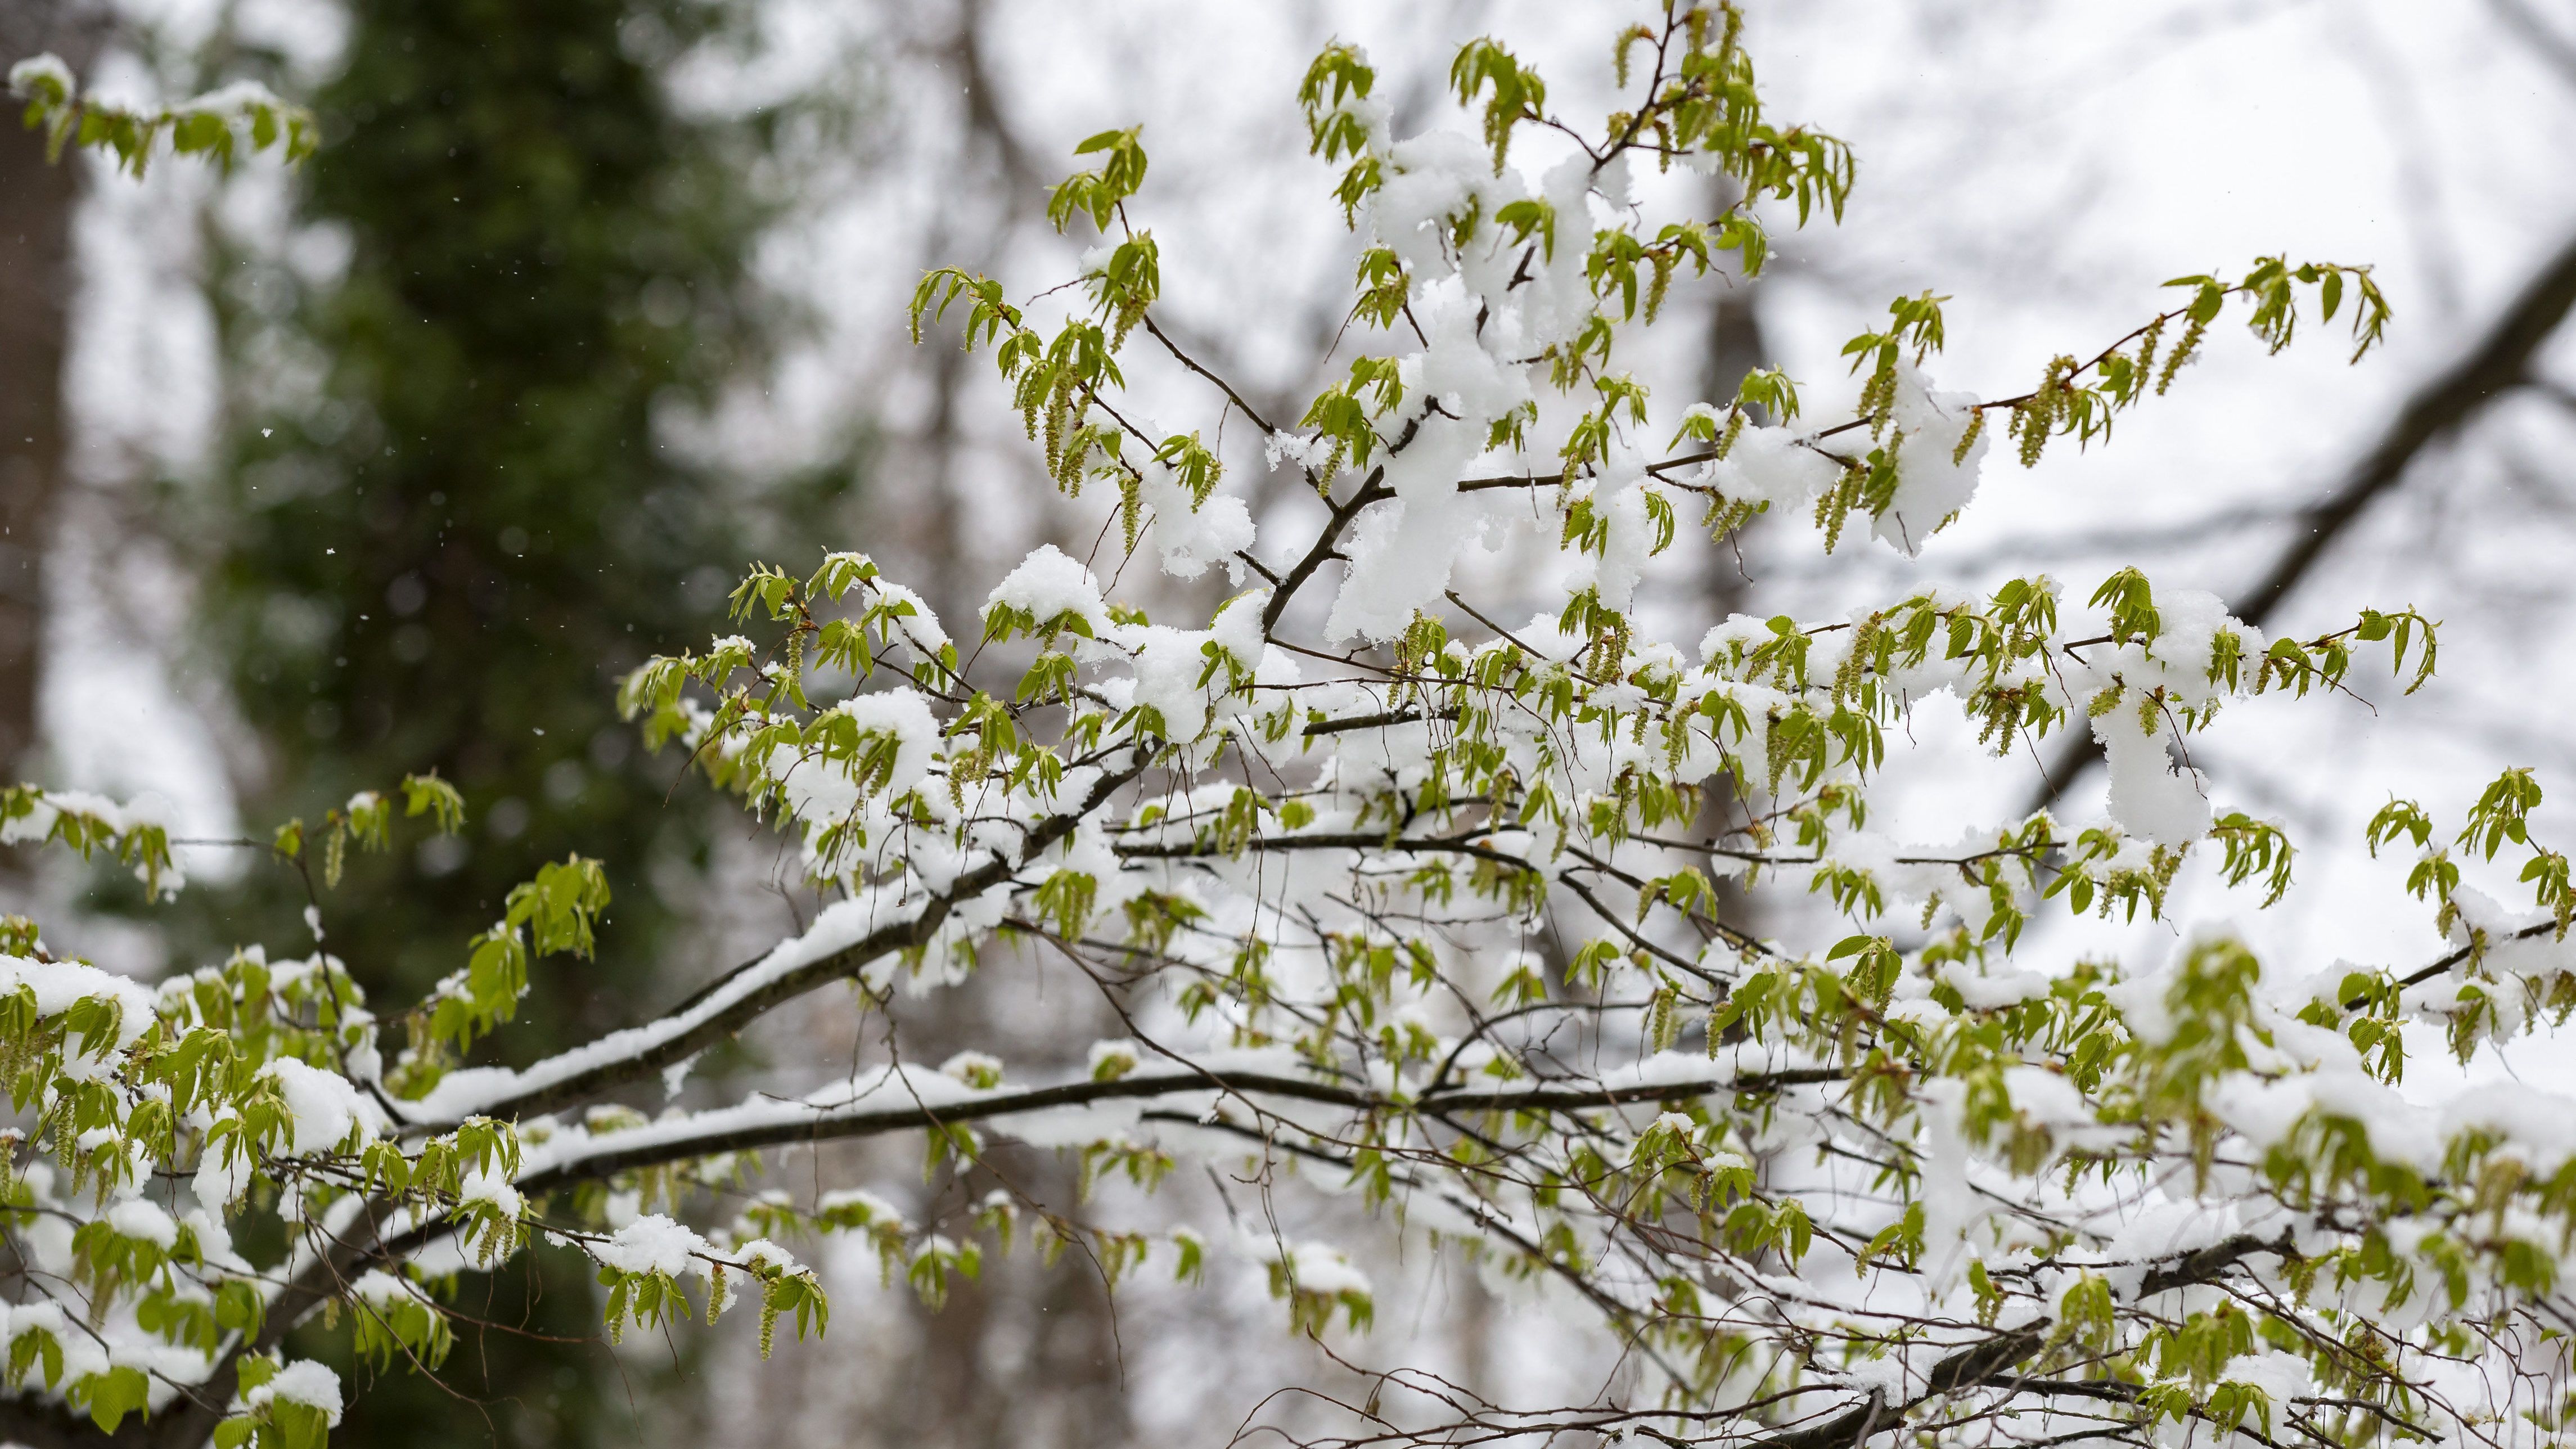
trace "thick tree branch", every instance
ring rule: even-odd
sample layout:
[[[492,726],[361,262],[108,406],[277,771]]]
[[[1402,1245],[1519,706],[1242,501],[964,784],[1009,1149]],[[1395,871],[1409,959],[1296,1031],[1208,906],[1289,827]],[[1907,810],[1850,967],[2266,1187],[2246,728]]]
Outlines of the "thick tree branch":
[[[1395,710],[1372,714],[1320,721],[1306,725],[1301,732],[1303,737],[1312,738],[1333,734],[1433,720],[1455,722],[1460,716],[1459,710],[1452,708],[1432,711],[1428,713],[1416,710]]]
[[[1322,564],[1335,555],[1335,548],[1342,533],[1364,507],[1394,496],[1393,491],[1382,483],[1383,467],[1372,471],[1362,488],[1345,503],[1337,507],[1309,550],[1288,573],[1277,587],[1265,609],[1262,622],[1266,637],[1275,630],[1290,601]]]
[[[666,1033],[613,1060],[558,1076],[546,1076],[543,1062],[522,1075],[539,1079],[540,1084],[478,1107],[479,1113],[507,1121],[551,1112],[678,1063],[731,1036],[776,1008],[831,982],[847,978],[884,955],[929,944],[956,904],[1001,884],[1101,808],[1117,792],[1143,773],[1150,761],[1141,748],[1128,768],[1102,775],[1079,806],[1046,819],[1030,831],[1016,858],[996,858],[960,874],[947,889],[930,897],[913,917],[884,926],[846,947],[797,968],[742,994],[682,1029]],[[659,1019],[666,1022],[685,1017],[760,962],[740,967]]]
[[[2170,1265],[2150,1271],[2141,1280],[2136,1297],[2143,1298],[2184,1287],[2210,1282],[2248,1257],[2269,1253],[2286,1257],[2293,1252],[2293,1242],[2288,1232],[2269,1240],[2241,1233],[2215,1244],[2185,1254]]]
[[[1343,849],[1392,853],[1445,853],[1466,855],[1529,872],[1540,869],[1524,859],[1462,837],[1421,838],[1393,837],[1378,832],[1319,832],[1314,834],[1252,837],[1231,848],[1193,842],[1119,844],[1114,849],[1122,859],[1184,859],[1221,858],[1244,852],[1288,852]]]
[[[1841,1080],[1842,1073],[1826,1069],[1792,1070],[1620,1087],[1535,1086],[1516,1090],[1451,1089],[1409,1103],[1382,1094],[1272,1073],[1214,1070],[1065,1083],[933,1104],[915,1103],[867,1110],[817,1109],[811,1116],[790,1116],[697,1132],[636,1129],[599,1139],[597,1150],[541,1168],[517,1180],[520,1190],[531,1195],[631,1171],[766,1147],[848,1140],[957,1125],[1103,1102],[1214,1093],[1304,1100],[1362,1113],[1565,1112],[1660,1104],[1718,1093],[1769,1091]]]

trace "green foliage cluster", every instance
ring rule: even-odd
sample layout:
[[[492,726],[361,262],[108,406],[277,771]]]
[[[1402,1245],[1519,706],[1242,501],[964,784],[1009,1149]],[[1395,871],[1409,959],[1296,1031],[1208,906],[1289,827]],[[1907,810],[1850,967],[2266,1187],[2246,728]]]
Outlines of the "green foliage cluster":
[[[58,162],[66,145],[114,154],[119,168],[140,180],[159,142],[166,136],[175,155],[208,158],[227,171],[241,154],[277,151],[287,163],[299,162],[312,154],[316,144],[316,122],[309,110],[282,102],[256,83],[240,83],[171,107],[135,108],[81,97],[71,71],[56,57],[45,55],[16,63],[9,72],[9,93],[23,102],[22,124],[44,136],[49,158]]]

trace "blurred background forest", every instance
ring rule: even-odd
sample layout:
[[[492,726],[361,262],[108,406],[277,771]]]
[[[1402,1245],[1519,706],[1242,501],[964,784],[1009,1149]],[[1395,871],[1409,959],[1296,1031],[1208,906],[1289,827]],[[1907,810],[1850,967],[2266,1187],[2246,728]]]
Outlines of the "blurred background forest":
[[[378,994],[404,1000],[451,967],[511,884],[572,848],[608,861],[617,902],[597,960],[551,964],[505,1049],[520,1056],[634,1020],[798,925],[809,907],[775,841],[631,741],[610,707],[614,678],[650,653],[720,632],[731,576],[756,557],[803,569],[826,547],[869,551],[962,632],[993,578],[1041,541],[1086,553],[1108,504],[1055,496],[990,370],[944,334],[911,347],[900,315],[922,270],[953,261],[1031,293],[1065,279],[1079,250],[1042,217],[1079,137],[1141,121],[1153,168],[1142,205],[1164,246],[1166,327],[1277,415],[1336,370],[1353,250],[1292,105],[1296,77],[1326,37],[1360,40],[1392,77],[1400,132],[1442,120],[1449,48],[1491,31],[1540,65],[1569,114],[1602,110],[1621,7],[1097,4],[956,0],[0,0],[0,60],[53,50],[105,95],[163,99],[254,76],[321,116],[322,150],[301,168],[157,166],[140,182],[0,133],[0,764],[41,784],[161,796],[184,835],[232,839],[432,766],[466,793],[470,833],[357,865],[323,908],[331,945]],[[2326,345],[2271,358],[2231,336],[2104,448],[1988,470],[1981,504],[1914,563],[1863,550],[1821,561],[1802,522],[1765,519],[1739,552],[1677,548],[1648,587],[1659,620],[1684,642],[1733,612],[1822,614],[1917,579],[1970,587],[2045,569],[2077,588],[2128,562],[2278,631],[2408,602],[2447,622],[2441,680],[2416,697],[2234,722],[2197,762],[2308,847],[2292,899],[2239,929],[2308,967],[2423,955],[2431,937],[2358,838],[2388,788],[2445,801],[2511,763],[2576,799],[2570,624],[2576,621],[2576,355],[2561,326],[2576,295],[2576,4],[2150,0],[2114,9],[2002,0],[1748,2],[1755,55],[1776,111],[1847,138],[1862,166],[1851,224],[1794,234],[1758,288],[1719,277],[1676,289],[1692,319],[1643,357],[1661,409],[1727,396],[1748,367],[1786,366],[1824,411],[1850,394],[1834,350],[1903,292],[1951,296],[1943,386],[2018,393],[2057,352],[2088,354],[2158,306],[2160,281],[2276,253],[2373,264],[2399,312],[2386,352],[2353,371]],[[1220,1267],[1203,1290],[1104,1283],[1078,1261],[1042,1271],[1022,1252],[932,1316],[862,1254],[833,1259],[833,1332],[760,1370],[740,1329],[605,1347],[579,1265],[512,1270],[462,1301],[482,1320],[439,1384],[399,1377],[360,1395],[346,1443],[1088,1445],[1221,1442],[1251,1415],[1294,1425],[1310,1405],[1256,1400],[1285,1371],[1342,1394],[1356,1381],[1287,1331],[1252,1268]],[[192,891],[156,911],[62,861],[9,858],[0,893],[47,909],[57,945],[142,974],[191,967],[241,941],[304,952],[303,883],[236,849],[191,850]],[[1384,1264],[1376,1333],[1338,1345],[1355,1362],[1427,1362],[1472,1388],[1610,1383],[1616,1365],[1566,1351],[1550,1316],[1450,1260]],[[1095,997],[1030,965],[905,1005],[907,1029],[954,1032],[1042,1073]],[[1930,836],[2046,796],[2087,817],[2101,790],[2068,762],[1979,759],[1964,731],[1901,807]],[[698,1070],[738,1090],[850,1052],[855,1011],[811,1011]],[[1227,443],[1258,519],[1290,521],[1317,507],[1241,428]],[[915,1172],[895,1148],[841,1150],[810,1166],[813,1184]],[[2067,948],[2159,957],[2170,930],[2068,931]],[[1077,1191],[1075,1167],[1035,1153],[999,1165],[1060,1196]],[[1211,587],[1129,576],[1130,593],[1205,608]],[[982,1191],[942,1175],[920,1186],[925,1213]],[[1504,592],[1529,561],[1489,557],[1479,586]]]

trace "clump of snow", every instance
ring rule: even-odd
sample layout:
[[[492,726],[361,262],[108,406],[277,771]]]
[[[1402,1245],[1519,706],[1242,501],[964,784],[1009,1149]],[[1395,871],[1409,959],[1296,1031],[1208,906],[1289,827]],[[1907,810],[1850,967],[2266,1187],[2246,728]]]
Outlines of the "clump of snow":
[[[2103,995],[2121,1012],[2124,1024],[2141,1041],[2160,1046],[2170,1041],[2178,1025],[2171,1003],[2174,981],[2169,967],[2112,983],[2103,988]]]
[[[1955,462],[1959,443],[1977,414],[1973,392],[1936,392],[1912,365],[1899,365],[1890,419],[1901,437],[1896,448],[1898,483],[1889,505],[1873,522],[1873,534],[1910,557],[1918,554],[1926,541],[1966,506],[1975,492],[1980,466],[1990,440],[1982,431]]]
[[[952,641],[926,600],[910,587],[880,577],[869,581],[868,586],[888,605],[909,605],[910,614],[890,614],[889,625],[895,637],[914,655],[925,660],[937,659],[941,649]]]
[[[638,1218],[604,1240],[587,1245],[590,1255],[605,1266],[627,1274],[660,1273],[675,1280],[692,1270],[698,1255],[709,1249],[701,1235],[658,1212]]]
[[[1834,485],[1841,472],[1840,465],[1807,444],[1806,440],[1785,427],[1750,426],[1742,429],[1724,459],[1711,463],[1708,479],[1728,500],[1785,508],[1808,504]]]
[[[1286,432],[1273,432],[1264,439],[1265,458],[1273,469],[1286,462],[1309,472],[1321,468],[1331,454],[1331,442],[1320,435],[1302,437]]]
[[[1213,564],[1223,564],[1233,582],[1241,583],[1244,569],[1237,552],[1250,549],[1258,533],[1243,499],[1215,493],[1202,502],[1193,499],[1168,467],[1150,458],[1140,465],[1140,498],[1153,517],[1147,533],[1165,571],[1182,580],[1199,578]]]
[[[1528,197],[1527,184],[1515,167],[1496,176],[1487,151],[1472,138],[1445,128],[1409,137],[1386,146],[1388,164],[1382,187],[1369,199],[1371,230],[1419,276],[1436,276],[1459,264],[1492,263],[1488,258],[1470,255],[1453,264],[1447,252],[1445,221],[1472,211],[1490,217],[1502,206]],[[1499,284],[1479,291],[1502,291]]]
[[[1642,486],[1645,480],[1644,461],[1632,448],[1617,449],[1589,494],[1592,507],[1603,525],[1605,537],[1600,555],[1582,559],[1568,583],[1569,592],[1595,587],[1604,606],[1623,613],[1633,606],[1636,589],[1653,546],[1655,530]]]
[[[2230,617],[2224,602],[2212,593],[2198,590],[2157,591],[2156,608],[2160,629],[2151,651],[2163,668],[2158,682],[2185,702],[2202,703],[2218,696],[2223,686],[2208,679],[2219,633],[2235,633],[2240,657],[2251,667],[2267,645],[2261,630]]]
[[[2307,1361],[2293,1354],[2270,1348],[2230,1359],[2221,1376],[2227,1381],[2250,1386],[2262,1392],[2275,1414],[2285,1417],[2293,1399],[2313,1392],[2311,1368]]]
[[[45,841],[63,815],[84,817],[120,837],[149,826],[168,830],[172,811],[171,802],[154,792],[144,792],[122,805],[106,797],[83,791],[52,790],[32,792],[27,814],[0,820],[0,844]],[[156,878],[148,862],[137,862],[135,877],[153,884],[162,896],[174,895],[184,887],[184,875],[174,866],[160,870]]]
[[[192,1182],[193,1193],[209,1214],[220,1216],[247,1191],[251,1176],[251,1167],[246,1154],[239,1153],[237,1144],[229,1144],[204,1152]]]
[[[2109,811],[2126,833],[2162,845],[2180,845],[2198,838],[2208,831],[2213,813],[2195,772],[2169,757],[2165,733],[2141,729],[2135,708],[2124,703],[2092,718],[2092,731],[2104,750],[2111,781]]]
[[[889,737],[897,746],[885,789],[889,796],[900,796],[925,781],[938,754],[940,727],[924,695],[907,687],[845,699],[828,712],[853,720],[861,734]]]
[[[1283,1267],[1298,1292],[1332,1297],[1347,1293],[1363,1297],[1371,1294],[1371,1282],[1364,1272],[1354,1265],[1342,1250],[1325,1243],[1307,1242],[1288,1246],[1283,1253],[1274,1252],[1270,1259]]]
[[[351,1285],[351,1295],[362,1302],[378,1309],[423,1301],[419,1290],[406,1280],[391,1273],[379,1269],[366,1272]]]
[[[107,1221],[119,1236],[149,1242],[164,1250],[174,1247],[178,1236],[178,1225],[163,1209],[148,1200],[137,1198],[115,1204],[107,1213]]]
[[[460,1203],[488,1202],[506,1217],[515,1218],[522,1209],[522,1198],[516,1187],[506,1178],[479,1167],[463,1177],[458,1192]]]
[[[1958,993],[1967,1007],[1973,1010],[1998,1010],[2046,997],[2050,989],[2049,979],[2039,974],[1991,964],[1973,974],[1955,965],[1942,968],[1940,979]]]
[[[755,1269],[766,1267],[789,1273],[797,1272],[801,1266],[793,1254],[766,1238],[756,1238],[738,1245],[733,1251],[737,1260]]]
[[[1268,588],[1258,588],[1229,600],[1221,606],[1209,626],[1208,637],[1245,669],[1259,671],[1264,663],[1266,650],[1261,619],[1272,593]]]
[[[172,109],[183,115],[210,115],[230,118],[239,117],[257,109],[283,110],[284,103],[264,85],[254,80],[243,79],[235,81],[182,102]]]
[[[701,1054],[693,1053],[662,1069],[661,1076],[666,1101],[673,1100],[680,1096],[691,1073]]]
[[[942,1074],[973,1087],[986,1088],[1000,1084],[1004,1074],[1004,1064],[999,1058],[987,1053],[970,1049],[958,1052],[942,1063],[939,1069]]]
[[[12,993],[23,986],[34,994],[40,1019],[61,1015],[83,999],[102,998],[114,1001],[119,1009],[118,1051],[130,1048],[152,1024],[155,998],[151,989],[127,977],[79,962],[41,962],[21,957],[0,957],[0,994]]]
[[[327,1366],[311,1360],[298,1360],[286,1364],[275,1375],[245,1396],[245,1403],[254,1410],[273,1401],[294,1403],[321,1411],[327,1424],[335,1427],[340,1423],[343,1407],[342,1388],[336,1373]]]
[[[1937,1291],[1946,1291],[1965,1268],[1966,1235],[1981,1216],[1969,1174],[1969,1149],[1962,1123],[1966,1102],[1966,1083],[1953,1079],[1926,1082],[1919,1088],[1923,1137],[1921,1202],[1924,1209],[1924,1261]]]
[[[381,1121],[381,1111],[360,1095],[353,1083],[335,1073],[322,1071],[294,1058],[281,1058],[267,1065],[262,1074],[275,1082],[294,1124],[291,1152],[299,1157],[334,1151],[355,1128],[363,1139],[372,1139]]]
[[[41,87],[50,85],[63,100],[70,100],[78,94],[77,82],[69,66],[55,54],[47,52],[17,62],[11,66],[8,75],[9,94],[22,99],[34,99]]]
[[[1345,545],[1350,567],[1328,616],[1324,634],[1329,641],[1360,637],[1377,643],[1394,638],[1447,591],[1459,556],[1483,534],[1481,505],[1457,488],[1466,466],[1485,452],[1490,423],[1530,398],[1528,372],[1497,355],[1498,338],[1477,330],[1484,304],[1450,279],[1429,287],[1414,309],[1429,341],[1425,349],[1399,363],[1409,391],[1408,409],[1427,399],[1441,405],[1406,419],[1414,434],[1402,449],[1384,454],[1382,482],[1395,496],[1366,510],[1355,523]],[[1388,418],[1381,427],[1404,426]]]
[[[883,1223],[904,1224],[905,1218],[900,1209],[882,1197],[865,1189],[841,1189],[824,1192],[816,1200],[815,1213],[818,1217],[828,1215],[846,1215],[850,1220],[863,1224]]]
[[[1097,634],[1105,630],[1108,620],[1100,589],[1089,570],[1052,544],[1044,544],[1030,554],[989,593],[985,612],[988,618],[996,605],[1011,608],[1026,614],[1042,627],[1067,614],[1080,619]]]

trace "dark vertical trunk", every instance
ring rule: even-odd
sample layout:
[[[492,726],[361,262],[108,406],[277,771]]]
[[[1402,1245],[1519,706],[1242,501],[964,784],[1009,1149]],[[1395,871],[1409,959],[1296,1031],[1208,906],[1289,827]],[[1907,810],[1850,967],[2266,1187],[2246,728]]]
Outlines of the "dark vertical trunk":
[[[1701,361],[1698,398],[1720,407],[1733,400],[1746,375],[1770,363],[1757,305],[1758,282],[1733,276],[1719,286],[1712,306]],[[1742,530],[1732,542],[1703,552],[1699,595],[1706,625],[1713,626],[1740,612],[1751,612],[1755,587],[1742,562]],[[1752,896],[1735,877],[1719,880],[1718,914],[1739,930],[1759,936],[1763,928]],[[1718,837],[1738,812],[1731,804],[1732,788],[1720,786],[1705,799],[1699,822],[1702,838]],[[1772,418],[1759,418],[1766,424],[1780,421]]]
[[[1716,280],[1700,361],[1695,401],[1703,401],[1722,409],[1732,401],[1747,374],[1771,364],[1758,309],[1759,282],[1730,272]],[[1738,560],[1738,548],[1729,545],[1704,553],[1701,597],[1712,625],[1745,608],[1752,588]],[[1722,180],[1712,188],[1709,203],[1713,213],[1723,208],[1733,195],[1733,183]],[[1780,419],[1756,416],[1751,421],[1776,424]]]
[[[1720,288],[1712,309],[1700,379],[1700,399],[1721,406],[1732,399],[1747,374],[1767,364],[1766,345],[1756,305],[1758,283],[1737,279]]]
[[[73,278],[71,226],[81,168],[72,158],[49,164],[43,137],[18,127],[14,102],[0,121],[0,779],[14,780],[25,771],[37,741],[44,603],[43,560],[63,487],[69,437],[63,407],[62,379]],[[52,49],[81,73],[96,50],[97,28],[72,7],[35,0],[0,3],[0,66]]]
[[[989,1257],[983,1281],[958,1284],[944,1308],[917,1316],[908,1403],[852,1442],[922,1444],[959,1449],[1035,1444],[1057,1449],[1102,1449],[1131,1441],[1132,1429],[1109,1295],[1077,1255],[1041,1270],[1029,1254],[1007,1262]],[[988,274],[1000,270],[1043,182],[998,105],[1007,88],[991,72],[995,14],[985,0],[957,0],[938,51],[965,88],[959,182],[931,230],[924,260]],[[965,487],[972,441],[973,370],[983,363],[944,337],[931,361],[932,412],[915,445],[925,488],[879,499],[912,555],[916,583],[967,649],[976,631],[976,591],[967,582],[997,543],[977,528]],[[1026,979],[990,965],[974,979],[914,1010],[908,1024],[923,1032],[908,1048],[933,1060],[970,1045],[1034,1064],[1059,1047],[995,996],[1019,990]],[[1067,1215],[1077,1215],[1076,1168],[1060,1154],[1009,1154],[1013,1186]],[[1101,1016],[1097,1031],[1115,1030],[1107,1015],[1078,998],[1060,1011]],[[979,1171],[969,1197],[980,1197],[1000,1180]],[[1049,1013],[1043,1024],[1061,1031],[1065,1017]]]

